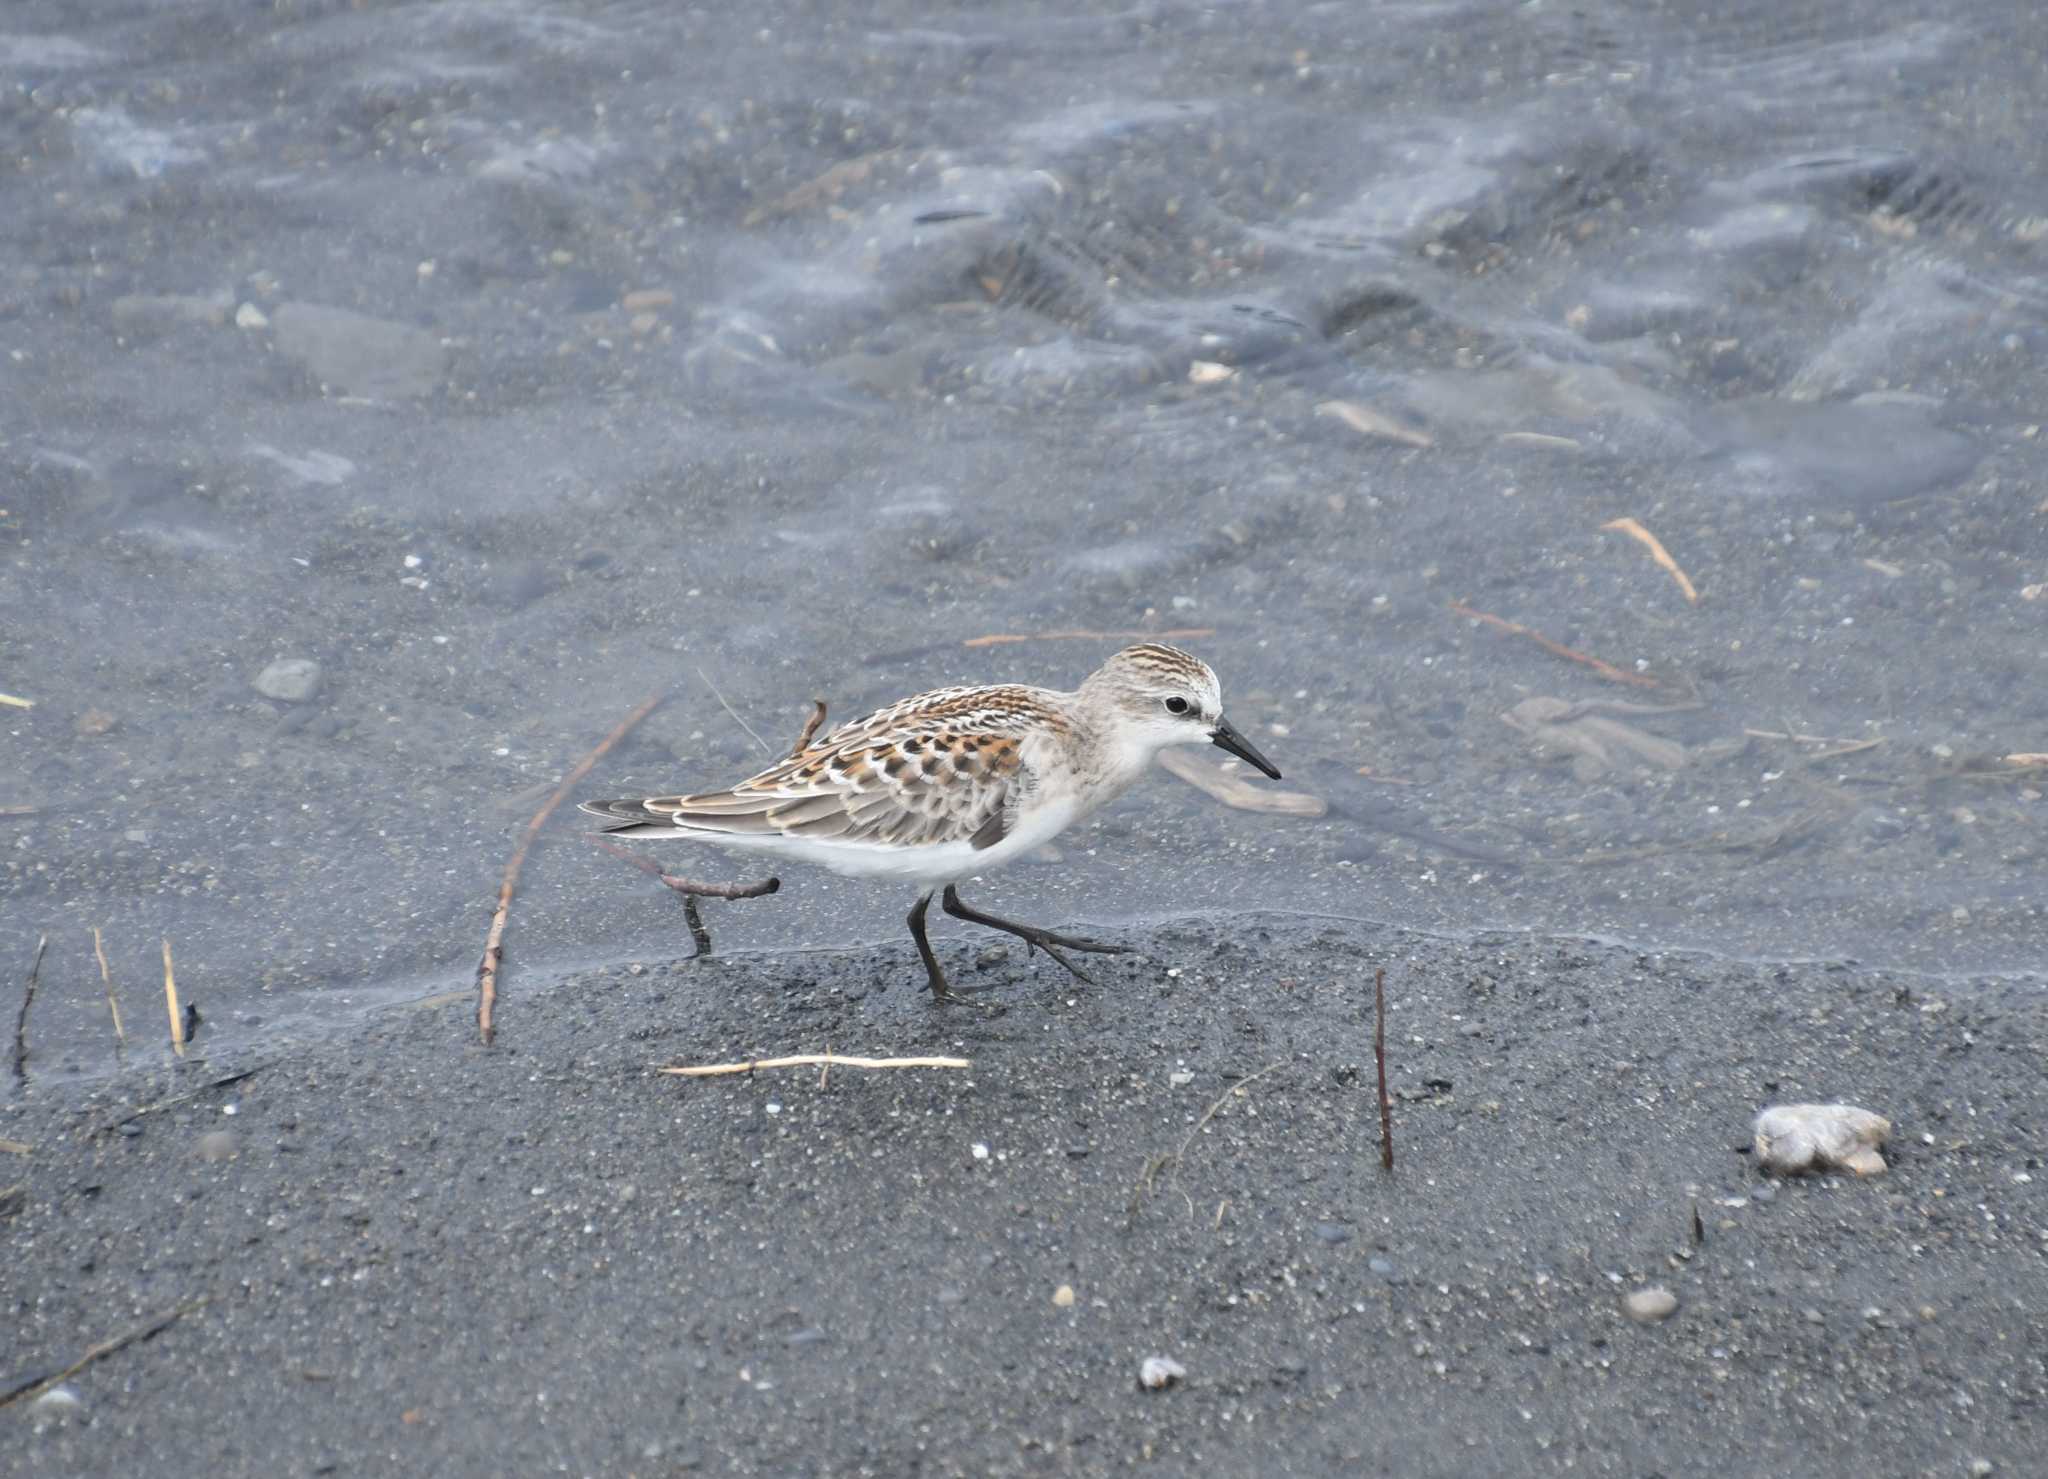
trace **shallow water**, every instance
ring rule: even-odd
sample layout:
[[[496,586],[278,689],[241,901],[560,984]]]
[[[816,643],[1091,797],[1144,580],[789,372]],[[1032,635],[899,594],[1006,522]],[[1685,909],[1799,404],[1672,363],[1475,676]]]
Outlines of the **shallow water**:
[[[983,634],[1200,628],[1237,723],[1330,812],[1314,822],[1228,811],[1167,775],[978,894],[1011,916],[1099,922],[1255,905],[1469,928],[1582,932],[1744,956],[1852,956],[1948,974],[2039,970],[2048,775],[2002,758],[2048,751],[2048,589],[2042,354],[2048,349],[2043,65],[2027,5],[1315,6],[751,7],[731,14],[650,4],[22,5],[0,33],[0,349],[0,691],[35,703],[0,710],[0,963],[52,935],[33,1027],[37,1069],[95,1071],[110,1055],[89,927],[101,925],[131,1020],[152,1024],[162,936],[217,1033],[252,1037],[469,980],[515,834],[556,779],[646,695],[671,696],[588,780],[586,795],[711,785],[762,758],[714,693],[776,746],[822,694],[840,717],[940,682],[1076,682],[1114,639],[963,646]],[[528,862],[508,939],[512,992],[586,963],[685,950],[675,903],[561,817]],[[708,909],[721,946],[761,949],[898,938],[908,897],[793,873],[776,899]],[[1453,612],[1455,600],[1657,683],[1622,684]],[[320,664],[309,700],[265,698],[252,684],[279,657]],[[1698,587],[1694,604],[1636,539],[1600,526],[1637,518]],[[735,877],[716,856],[667,852],[670,866]]]

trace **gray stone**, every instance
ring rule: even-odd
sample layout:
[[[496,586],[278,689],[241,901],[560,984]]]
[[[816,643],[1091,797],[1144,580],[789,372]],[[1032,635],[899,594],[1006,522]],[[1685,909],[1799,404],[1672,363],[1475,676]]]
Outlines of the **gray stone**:
[[[312,698],[320,686],[323,674],[320,664],[314,660],[301,658],[284,658],[272,662],[261,671],[252,685],[263,696],[282,702],[303,703]]]
[[[448,353],[434,334],[408,325],[318,304],[286,303],[276,308],[271,322],[278,351],[299,363],[323,385],[347,394],[374,399],[389,399],[429,394],[440,386],[448,368]]]
[[[1678,1307],[1677,1297],[1662,1286],[1652,1286],[1630,1292],[1623,1300],[1624,1311],[1631,1319],[1644,1324],[1656,1323],[1668,1318]]]
[[[224,1161],[233,1158],[239,1150],[239,1138],[235,1132],[227,1130],[215,1130],[200,1136],[196,1148],[201,1159],[212,1162]]]

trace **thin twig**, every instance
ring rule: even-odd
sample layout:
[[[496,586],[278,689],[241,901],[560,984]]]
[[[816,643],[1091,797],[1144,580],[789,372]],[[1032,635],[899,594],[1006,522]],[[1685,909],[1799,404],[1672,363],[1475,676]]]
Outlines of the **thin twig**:
[[[876,1058],[828,1053],[821,1054],[803,1054],[770,1059],[697,1066],[660,1066],[657,1071],[664,1074],[694,1077],[710,1077],[754,1072],[758,1070],[822,1065],[869,1069],[924,1068],[965,1069],[972,1067],[971,1060],[951,1057]]]
[[[31,1153],[33,1148],[30,1144],[10,1139],[0,1139],[0,1152],[22,1155],[27,1155]]]
[[[741,900],[768,896],[778,891],[780,886],[779,878],[773,876],[750,883],[709,883],[686,879],[679,876],[662,873],[657,875],[660,882],[687,897],[707,897],[728,900]]]
[[[555,809],[595,763],[653,711],[666,695],[657,692],[631,712],[563,778],[559,785],[527,825],[503,875],[498,900],[477,975],[478,1002],[477,1021],[480,1038],[487,1047],[493,1042],[497,971],[502,957],[502,940],[508,918],[510,904],[526,857],[537,835]]]
[[[643,871],[683,897],[687,908],[697,896],[732,900],[742,900],[772,895],[780,889],[780,879],[774,876],[748,883],[719,883],[699,881],[665,873],[654,860],[628,851],[600,836],[590,836],[586,840]]]
[[[1215,628],[1190,628],[1158,631],[1110,630],[1103,631],[1079,629],[1020,634],[993,634],[963,640],[961,645],[969,649],[1037,641],[1064,640],[1193,640],[1215,635]]]
[[[729,703],[702,667],[698,666],[696,670],[698,675],[710,690],[726,713],[751,737],[764,753],[772,753],[766,742]]]
[[[194,1099],[218,1089],[236,1084],[252,1077],[266,1066],[260,1064],[256,1067],[218,1077],[191,1091],[135,1108],[97,1123],[80,1132],[81,1136],[88,1138],[106,1134],[131,1121]]]
[[[1385,1020],[1384,969],[1377,969],[1375,977],[1375,997],[1376,1011],[1374,1049],[1377,1072],[1378,1094],[1381,1130],[1381,1164],[1384,1172],[1391,1173],[1394,1166],[1394,1154],[1391,1130],[1391,1101],[1387,1084],[1385,1048]]]
[[[104,952],[100,928],[96,926],[92,929],[96,957],[101,973],[117,1041],[117,1062],[125,1060],[125,1036],[120,1011],[112,983],[107,959]]]
[[[814,711],[806,720],[794,745],[787,758],[794,759],[803,754],[827,716],[827,703],[822,697],[813,699]]]
[[[151,1338],[178,1320],[206,1305],[212,1298],[208,1295],[188,1301],[121,1334],[90,1347],[81,1358],[63,1370],[47,1377],[31,1378],[18,1383],[0,1396],[0,1407],[34,1397],[83,1370],[94,1363],[135,1343]]]
[[[162,949],[164,965],[164,986],[173,1047],[178,1057],[182,1059],[186,1054],[186,1038],[184,1016],[181,1010],[174,975],[171,944],[166,936],[162,941]]]
[[[1452,601],[1449,607],[1459,614],[1492,626],[1511,635],[1524,637],[1554,654],[1589,667],[1601,676],[1615,682],[1645,687],[1664,686],[1655,678],[1623,670],[1598,658],[1569,647],[1525,626],[1472,608],[1462,602]]]
[[[712,897],[730,900],[750,899],[774,894],[780,887],[779,878],[773,876],[748,884],[722,884],[701,882],[664,873],[653,860],[628,851],[599,836],[591,836],[587,840],[654,877],[681,897],[687,922],[695,945],[695,957],[712,953],[712,943],[696,901],[698,897]]]
[[[1697,604],[1698,593],[1688,575],[1677,563],[1654,534],[1633,517],[1620,517],[1600,526],[1602,530],[1625,533],[1645,546],[1656,564],[1672,576],[1688,603]]]
[[[12,1064],[14,1077],[19,1081],[25,1081],[27,1052],[26,1035],[28,1018],[38,983],[40,963],[47,945],[47,934],[39,937],[25,985],[15,1031]]]
[[[713,943],[701,913],[700,907],[695,896],[688,894],[681,895],[687,925],[693,941],[693,959],[712,954]]]

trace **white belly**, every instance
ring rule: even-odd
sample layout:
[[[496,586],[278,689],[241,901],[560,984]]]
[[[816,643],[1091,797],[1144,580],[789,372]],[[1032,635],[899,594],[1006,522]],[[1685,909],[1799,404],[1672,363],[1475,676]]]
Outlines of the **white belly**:
[[[934,844],[903,846],[771,835],[737,835],[680,827],[661,836],[708,842],[728,851],[821,866],[842,876],[902,881],[929,888],[952,883],[1001,866],[1053,839],[1082,813],[1070,802],[1037,807],[1020,819],[1020,825],[993,847],[978,850],[966,839]]]

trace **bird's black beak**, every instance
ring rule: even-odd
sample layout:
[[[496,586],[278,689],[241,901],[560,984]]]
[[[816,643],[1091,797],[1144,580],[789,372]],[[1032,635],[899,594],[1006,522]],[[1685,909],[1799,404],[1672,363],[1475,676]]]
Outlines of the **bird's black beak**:
[[[1211,733],[1212,743],[1252,765],[1269,777],[1276,780],[1282,779],[1281,773],[1267,760],[1225,719],[1220,718]]]

